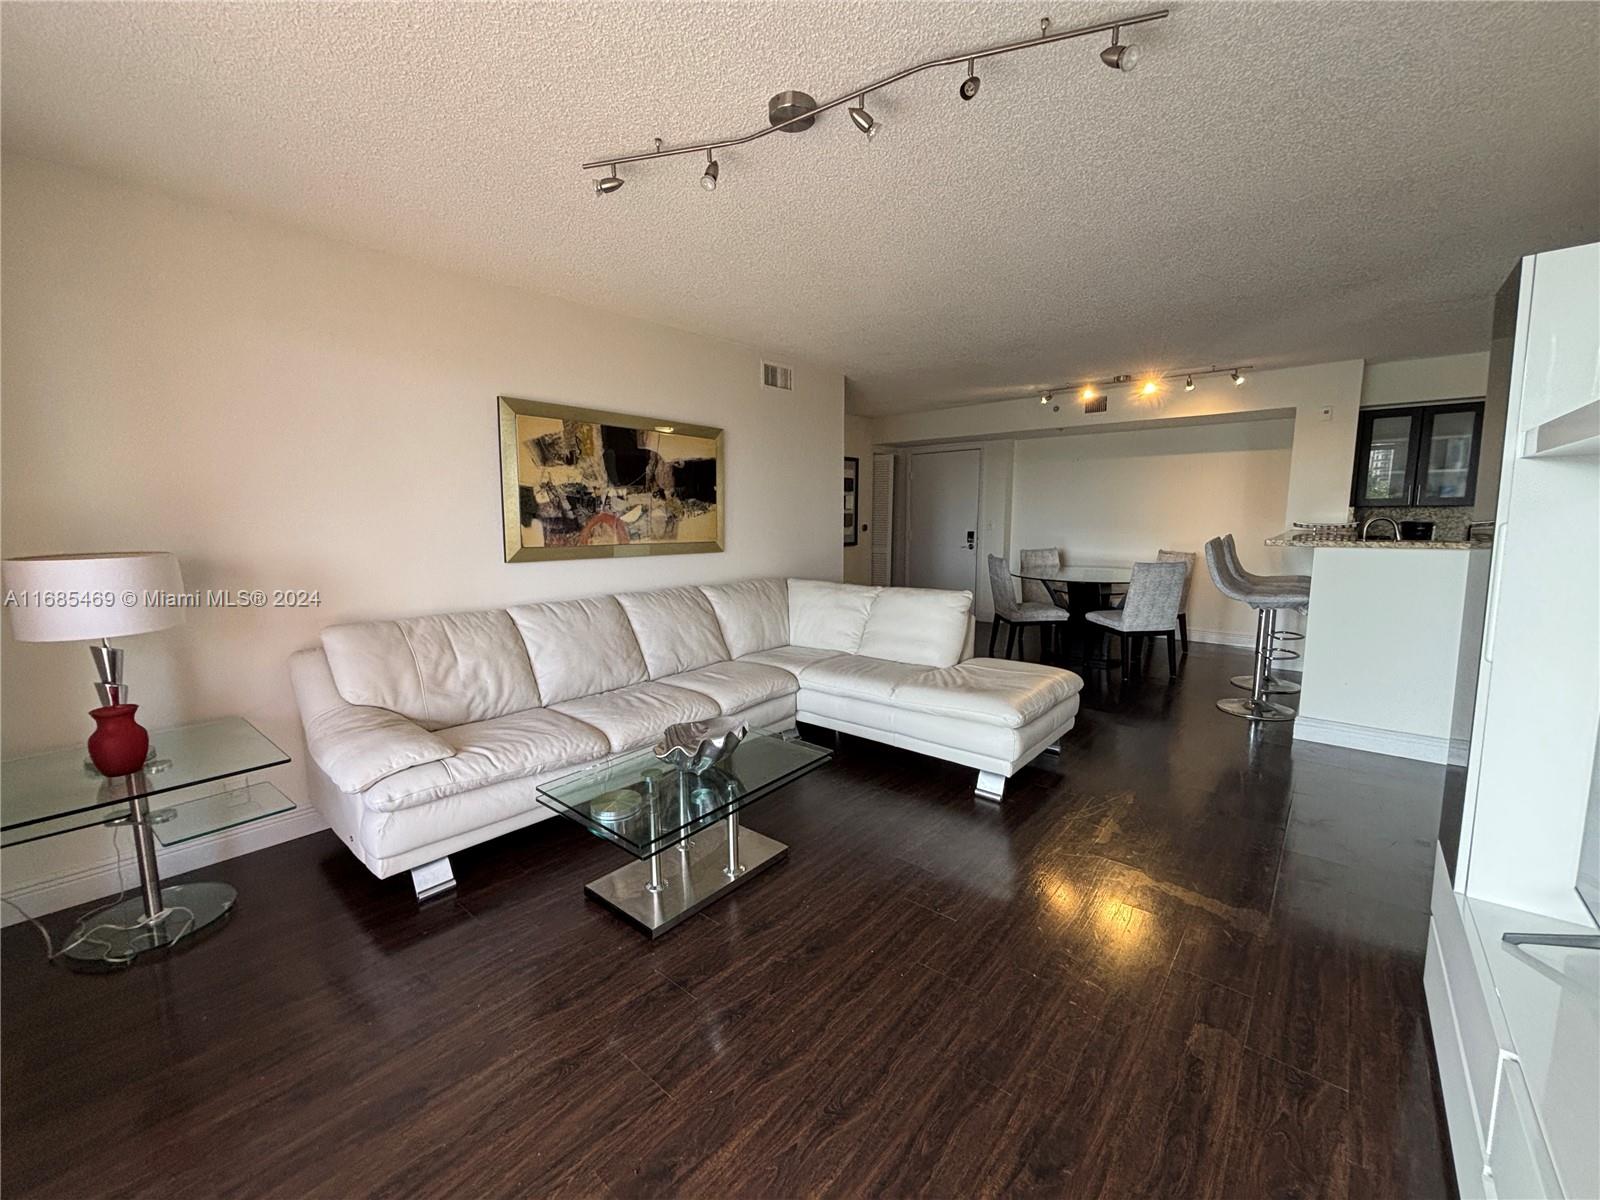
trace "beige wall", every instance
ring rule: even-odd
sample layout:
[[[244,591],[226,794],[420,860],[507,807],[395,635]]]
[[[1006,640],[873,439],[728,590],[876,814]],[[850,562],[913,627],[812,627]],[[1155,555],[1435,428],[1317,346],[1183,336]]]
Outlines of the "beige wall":
[[[856,547],[843,547],[843,580],[849,583],[871,584],[871,503],[873,476],[871,422],[868,418],[846,414],[843,421],[844,437],[844,455],[859,458],[858,505],[858,519],[861,524]]]
[[[1011,541],[1014,548],[1055,547],[1065,549],[1068,563],[1122,563],[1152,560],[1159,548],[1186,550],[1197,555],[1189,609],[1190,635],[1199,640],[1242,641],[1253,633],[1252,611],[1221,596],[1211,582],[1200,553],[1205,541],[1224,532],[1234,532],[1245,560],[1260,571],[1268,553],[1260,542],[1282,529],[1295,427],[1291,420],[1253,420],[1198,426],[1020,440],[1015,443]]]
[[[245,715],[300,761],[304,753],[285,662],[333,621],[439,611],[760,575],[839,577],[843,375],[795,363],[795,391],[777,401],[759,389],[759,351],[456,275],[35,161],[7,158],[3,172],[3,551],[8,555],[155,547],[176,552],[191,588],[315,588],[320,608],[194,611],[183,627],[126,641],[128,675],[149,727],[227,714]],[[502,560],[495,395],[500,394],[681,419],[725,428],[726,553],[507,565]],[[4,634],[3,735],[7,755],[70,743],[87,736],[92,674],[83,645],[17,645]],[[4,852],[7,893],[49,874],[84,869],[110,857],[107,834],[94,830]],[[305,795],[299,762],[269,775],[297,801]]]

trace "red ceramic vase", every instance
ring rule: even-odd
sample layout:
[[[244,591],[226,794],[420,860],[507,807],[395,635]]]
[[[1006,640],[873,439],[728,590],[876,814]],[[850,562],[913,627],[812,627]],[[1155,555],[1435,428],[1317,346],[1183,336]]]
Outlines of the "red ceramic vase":
[[[96,768],[106,776],[118,777],[135,773],[143,768],[149,748],[149,733],[133,719],[138,706],[133,704],[119,704],[93,709],[89,714],[98,726],[88,739],[88,753]]]

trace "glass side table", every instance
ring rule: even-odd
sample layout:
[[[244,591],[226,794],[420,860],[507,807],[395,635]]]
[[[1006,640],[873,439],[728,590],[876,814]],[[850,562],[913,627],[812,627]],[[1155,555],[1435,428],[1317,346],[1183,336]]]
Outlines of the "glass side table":
[[[171,846],[297,807],[272,784],[261,781],[152,809],[153,797],[241,776],[291,761],[288,755],[243,719],[234,717],[151,732],[151,755],[141,772],[109,779],[87,765],[82,746],[7,760],[0,764],[0,846],[11,846],[93,826],[127,826],[132,832],[141,893],[82,919],[69,939],[65,957],[82,962],[125,964],[147,951],[169,946],[227,915],[236,900],[236,890],[222,883],[200,882],[161,886],[155,842]]]

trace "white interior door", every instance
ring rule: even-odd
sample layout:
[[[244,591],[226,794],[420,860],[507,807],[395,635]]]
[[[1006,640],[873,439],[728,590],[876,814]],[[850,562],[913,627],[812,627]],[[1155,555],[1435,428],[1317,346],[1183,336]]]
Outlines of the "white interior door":
[[[911,586],[976,591],[980,453],[979,449],[914,453],[910,455],[908,519],[908,575]]]

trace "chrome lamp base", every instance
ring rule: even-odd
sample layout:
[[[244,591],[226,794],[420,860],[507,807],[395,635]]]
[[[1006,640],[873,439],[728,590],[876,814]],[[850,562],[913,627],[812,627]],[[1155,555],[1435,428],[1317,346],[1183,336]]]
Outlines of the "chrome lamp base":
[[[633,862],[585,885],[585,892],[652,938],[660,936],[787,856],[789,846],[752,830],[741,827],[735,814],[728,821],[649,858]]]

